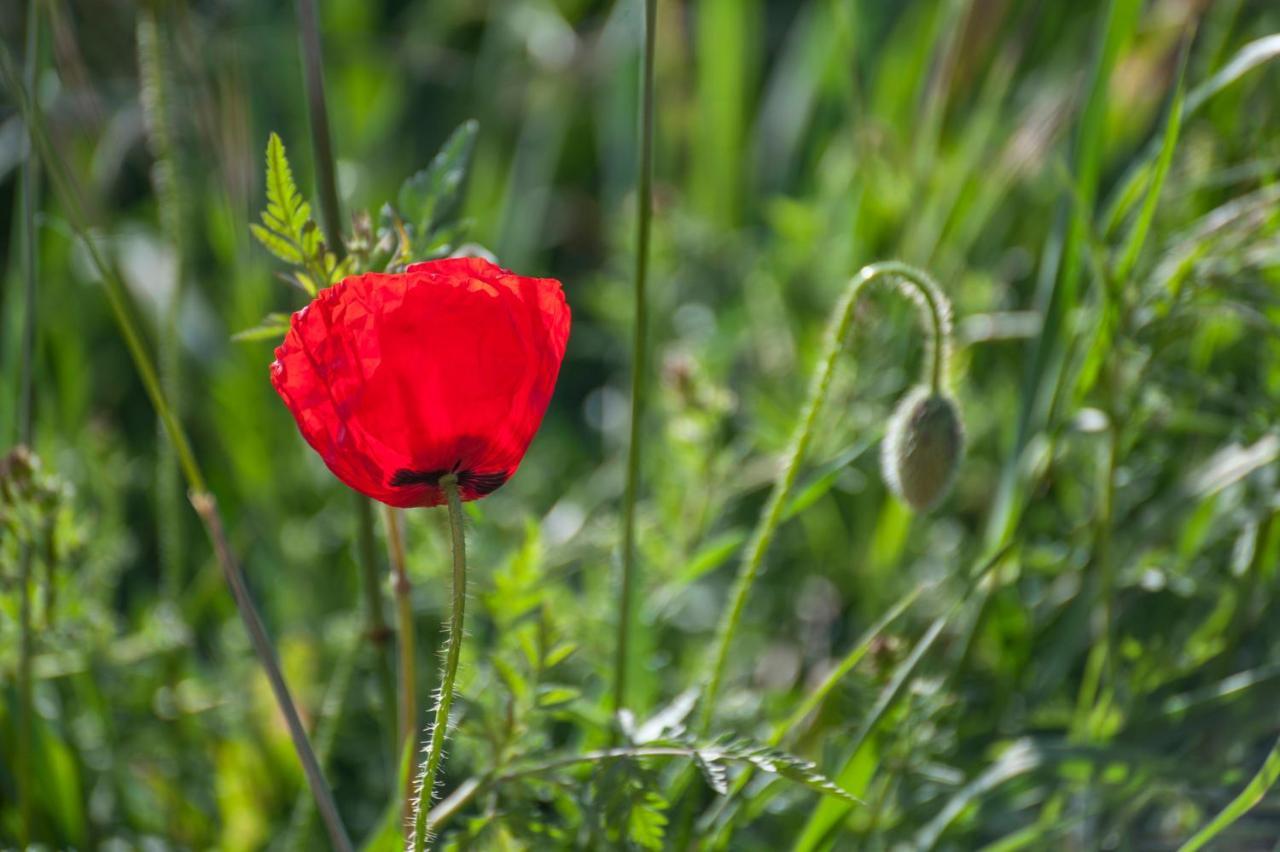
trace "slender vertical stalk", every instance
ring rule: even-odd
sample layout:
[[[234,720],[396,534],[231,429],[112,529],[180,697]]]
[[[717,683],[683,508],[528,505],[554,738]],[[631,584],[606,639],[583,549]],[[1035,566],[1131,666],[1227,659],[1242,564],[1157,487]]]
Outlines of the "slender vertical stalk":
[[[154,7],[144,6],[137,25],[137,43],[142,103],[148,142],[154,159],[152,179],[162,226],[177,259],[174,283],[158,340],[158,365],[162,387],[179,417],[182,412],[182,374],[179,320],[188,269],[186,198],[182,189],[176,130],[173,113],[168,43]],[[163,593],[171,598],[176,595],[181,581],[182,547],[180,508],[182,488],[173,448],[162,442],[158,450],[159,458],[156,473],[156,506],[159,531],[158,539]],[[163,424],[157,422],[157,432],[163,430]]]
[[[709,730],[734,634],[743,613],[747,596],[758,574],[765,554],[780,522],[812,437],[819,413],[824,405],[839,356],[843,350],[853,319],[856,302],[866,285],[886,276],[896,282],[900,292],[917,302],[925,322],[931,351],[926,377],[936,391],[945,383],[950,343],[950,306],[941,290],[925,272],[898,262],[884,262],[866,266],[849,282],[828,326],[822,357],[812,377],[806,401],[787,450],[783,475],[775,484],[751,539],[718,629],[709,678],[702,696],[698,732],[704,734]]]
[[[396,687],[387,650],[390,632],[383,613],[381,583],[373,531],[372,502],[360,494],[353,492],[358,522],[358,546],[357,557],[360,564],[366,615],[366,637],[373,652],[375,669],[384,712],[388,716],[384,721],[394,766],[399,750],[396,734]]]
[[[284,678],[270,640],[249,594],[237,561],[229,548],[213,496],[207,492],[193,492],[190,497],[193,506],[205,524],[214,547],[216,557],[242,614],[244,622],[285,720],[306,776],[315,796],[317,807],[336,849],[345,851],[353,849],[338,814],[336,805],[324,778]]]
[[[295,0],[311,131],[315,160],[315,169],[328,248],[340,259],[346,254],[342,238],[340,212],[336,186],[334,161],[324,89],[323,59],[315,0]]]
[[[28,119],[27,150],[21,168],[22,239],[21,254],[25,297],[20,354],[21,372],[17,410],[18,442],[29,446],[33,439],[34,414],[33,391],[35,333],[37,310],[37,261],[35,212],[37,204],[38,165],[35,136]],[[19,551],[19,654],[16,764],[19,806],[19,845],[25,849],[32,836],[32,794],[33,786],[31,748],[34,709],[33,704],[32,664],[33,646],[31,586],[33,544],[24,537]],[[26,89],[33,92],[38,65],[39,33],[39,2],[29,0],[23,76]]]
[[[396,607],[399,672],[398,679],[399,710],[395,741],[397,755],[405,754],[405,743],[413,736],[417,726],[415,636],[411,599],[411,585],[407,572],[399,510],[386,505],[384,512],[392,571],[392,581]],[[413,783],[405,792],[405,809],[406,823],[412,815]]]
[[[81,242],[101,280],[114,317],[150,401],[160,417],[168,440],[172,443],[194,504],[210,537],[259,660],[273,682],[274,696],[286,720],[298,720],[299,716],[280,673],[273,650],[223,534],[220,516],[185,432],[163,392],[153,362],[130,309],[127,292],[119,273],[106,261],[90,234],[90,227],[80,202],[76,184],[50,141],[39,110],[16,73],[7,47],[0,41],[0,76],[17,104],[38,147],[69,224]],[[330,833],[331,844],[341,852],[352,848],[340,821],[329,789],[321,773],[301,722],[291,726],[294,747]]]
[[[35,338],[37,310],[37,266],[35,212],[38,204],[39,163],[34,135],[28,127],[26,155],[22,163],[20,177],[23,230],[22,257],[24,281],[24,309],[21,343],[21,372],[17,416],[18,442],[30,445],[33,433],[34,405],[33,383]],[[39,34],[39,0],[29,0],[28,7],[23,79],[26,91],[34,91],[38,66]]]
[[[437,774],[443,758],[443,744],[446,736],[463,636],[466,588],[466,559],[461,500],[456,475],[450,474],[441,477],[440,484],[446,495],[452,542],[453,566],[452,608],[449,626],[449,637],[441,678],[434,722],[430,731],[428,748],[417,783],[414,810],[412,843],[408,847],[415,852],[424,852],[429,831],[428,814],[434,797]]]
[[[24,540],[20,546],[19,563],[19,647],[17,736],[15,765],[18,785],[19,823],[19,847],[25,849],[32,839],[32,793],[33,785],[31,751],[33,728],[32,640],[31,597],[30,593],[32,552],[30,544]]]
[[[614,673],[613,709],[615,713],[625,707],[628,681],[630,637],[636,584],[635,545],[635,514],[642,453],[641,441],[646,398],[648,363],[647,343],[648,327],[647,284],[652,208],[655,32],[657,0],[645,0],[645,23],[641,81],[641,106],[635,271],[631,403],[625,490],[623,504],[623,533],[621,559],[621,584]]]

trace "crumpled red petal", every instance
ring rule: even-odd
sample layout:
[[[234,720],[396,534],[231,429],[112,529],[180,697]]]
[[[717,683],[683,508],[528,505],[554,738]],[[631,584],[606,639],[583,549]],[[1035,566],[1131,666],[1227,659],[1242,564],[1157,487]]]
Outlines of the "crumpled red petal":
[[[303,436],[340,480],[370,497],[396,507],[439,505],[445,499],[437,481],[445,473],[456,473],[464,500],[479,499],[503,484],[517,470],[550,401],[568,340],[571,316],[558,280],[520,277],[478,257],[419,262],[403,273],[354,275],[323,291],[306,307],[294,314],[271,369],[272,382],[294,417]]]

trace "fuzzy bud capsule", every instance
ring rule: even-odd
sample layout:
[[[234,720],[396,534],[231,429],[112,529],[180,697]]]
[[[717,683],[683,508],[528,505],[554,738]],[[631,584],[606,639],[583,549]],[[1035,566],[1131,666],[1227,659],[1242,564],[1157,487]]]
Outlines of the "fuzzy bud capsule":
[[[897,406],[882,445],[882,470],[886,483],[896,494],[916,511],[923,512],[932,509],[945,497],[954,479],[964,449],[964,433],[958,407],[951,397],[922,386],[910,391]]]

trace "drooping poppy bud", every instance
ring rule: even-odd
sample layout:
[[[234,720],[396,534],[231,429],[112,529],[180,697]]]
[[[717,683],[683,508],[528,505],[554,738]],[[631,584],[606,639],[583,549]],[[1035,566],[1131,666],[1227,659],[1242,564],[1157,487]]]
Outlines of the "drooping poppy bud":
[[[310,305],[295,313],[271,369],[272,383],[294,417],[303,436],[340,480],[367,496],[396,507],[433,506],[445,502],[439,480],[448,473],[456,475],[463,500],[476,500],[494,491],[512,476],[529,446],[551,398],[568,339],[571,315],[558,280],[520,277],[478,257],[419,262],[400,274],[372,273],[350,277],[320,292]]]
[[[949,491],[963,453],[964,433],[957,405],[951,397],[922,386],[909,391],[896,408],[882,445],[882,471],[887,484],[902,499],[917,511],[927,511],[937,505]]]

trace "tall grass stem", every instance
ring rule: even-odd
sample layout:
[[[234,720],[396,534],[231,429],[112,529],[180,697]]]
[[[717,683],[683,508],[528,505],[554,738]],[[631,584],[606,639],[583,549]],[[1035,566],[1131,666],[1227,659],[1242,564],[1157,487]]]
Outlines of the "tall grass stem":
[[[285,720],[308,782],[312,789],[320,815],[335,848],[343,852],[348,852],[353,848],[340,819],[335,802],[325,780],[285,681],[271,642],[246,586],[240,567],[228,544],[214,497],[207,492],[193,492],[190,496],[192,504],[204,523],[212,541],[216,557],[243,617],[246,627]]]
[[[623,527],[621,557],[621,580],[614,674],[613,709],[615,713],[626,706],[629,671],[630,639],[637,579],[635,530],[637,501],[642,457],[642,439],[647,387],[648,359],[648,322],[647,283],[652,210],[655,33],[657,0],[645,0],[645,22],[641,79],[639,166],[635,270],[633,291],[634,301],[631,405],[623,511]]]
[[[412,585],[408,578],[399,510],[386,505],[384,512],[392,572],[392,581],[396,610],[396,631],[398,647],[398,721],[395,738],[396,754],[404,754],[407,741],[414,737],[417,723],[416,680],[416,643],[411,598]],[[406,821],[412,817],[413,785],[411,781],[404,793]]]
[[[388,652],[389,629],[383,613],[381,577],[377,558],[372,501],[361,494],[352,492],[357,515],[357,559],[359,563],[365,603],[365,632],[374,657],[374,664],[383,711],[386,715],[384,725],[389,744],[393,767],[399,754],[397,738],[397,700],[396,685]]]
[[[156,9],[143,5],[137,25],[137,43],[142,105],[147,141],[153,157],[152,181],[162,227],[176,256],[175,275],[157,344],[158,369],[163,390],[178,416],[182,414],[182,371],[179,323],[189,266],[186,235],[187,220],[171,94],[170,52]],[[172,600],[180,587],[182,566],[181,501],[181,480],[173,448],[163,441],[159,445],[156,475],[156,504],[162,592]],[[157,431],[163,430],[163,424],[158,422]]]
[[[323,60],[318,17],[315,0],[296,0],[296,9],[308,107],[308,111],[315,161],[315,171],[327,245],[339,259],[345,256],[337,191],[333,151],[324,89]]]

